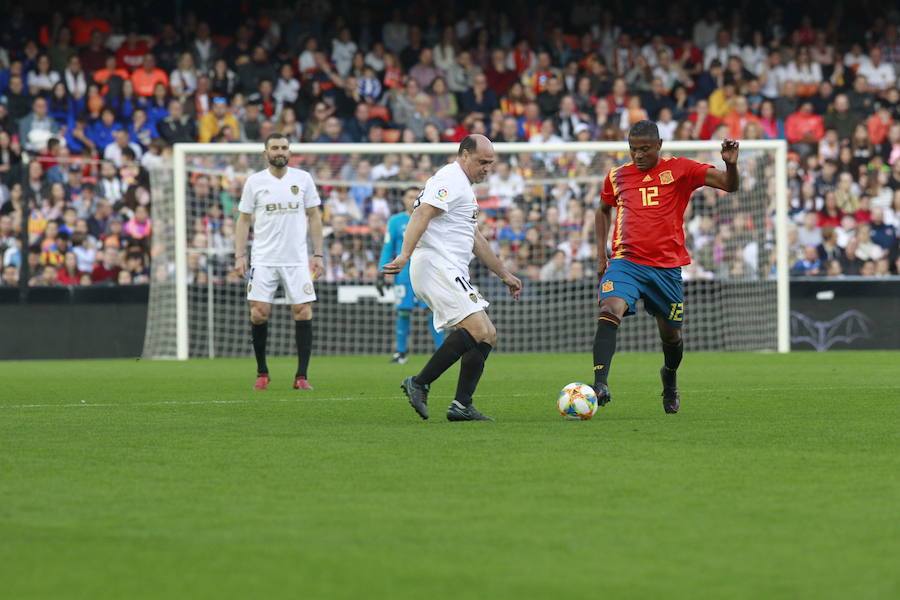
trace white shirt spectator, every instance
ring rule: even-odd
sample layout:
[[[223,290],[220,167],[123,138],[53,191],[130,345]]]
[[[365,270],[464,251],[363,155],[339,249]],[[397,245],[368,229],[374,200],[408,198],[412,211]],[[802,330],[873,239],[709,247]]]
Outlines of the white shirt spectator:
[[[804,66],[798,65],[795,61],[791,61],[786,68],[784,74],[785,80],[801,84],[819,84],[822,80],[822,74],[821,67],[818,63],[812,62]]]
[[[171,88],[177,95],[184,96],[189,95],[195,92],[197,88],[197,77],[195,72],[191,70],[184,70],[178,69],[173,71],[170,78]]]
[[[656,123],[659,131],[660,139],[664,141],[670,141],[674,139],[674,135],[679,123],[672,118],[668,122],[658,121]]]
[[[768,57],[768,50],[763,46],[753,46],[748,44],[743,47],[741,56],[745,66],[754,75],[759,76],[764,71]]]
[[[500,173],[495,172],[488,178],[489,190],[489,196],[495,197],[499,198],[501,207],[505,208],[513,204],[514,197],[524,195],[524,179],[517,173],[513,172],[509,172],[506,178],[501,177]]]
[[[718,59],[722,65],[727,65],[729,56],[740,56],[741,52],[740,47],[734,43],[730,43],[724,47],[720,47],[715,42],[706,46],[704,53],[704,69],[709,69],[710,64],[714,59]]]
[[[399,172],[399,165],[396,164],[389,166],[384,163],[381,163],[372,168],[372,179],[373,181],[394,176]]]
[[[298,96],[300,88],[300,83],[297,79],[293,77],[289,79],[279,78],[272,95],[278,104],[279,108],[285,104],[291,104],[295,102]]]
[[[765,81],[761,87],[761,94],[767,98],[773,99],[779,96],[782,84],[788,80],[786,68],[780,65],[770,69],[764,67]]]
[[[338,39],[333,39],[332,43],[333,45],[331,58],[335,65],[336,69],[341,76],[346,76],[351,69],[353,57],[357,49],[356,43],[351,40],[344,42]]]
[[[851,68],[855,68],[858,71],[865,66],[871,65],[871,62],[867,55],[861,52],[857,54],[852,52],[848,52],[844,55],[843,62],[844,66]]]
[[[35,71],[28,71],[27,78],[27,87],[36,89],[38,93],[44,92],[49,93],[54,85],[61,80],[59,73],[55,71],[50,71],[45,74],[39,74]]]
[[[364,60],[366,64],[370,66],[377,72],[381,72],[385,69],[384,60],[376,55],[370,50],[365,56]]]
[[[85,95],[87,90],[87,82],[83,71],[79,71],[75,74],[67,68],[64,72],[65,84],[68,91],[75,99],[79,99]]]
[[[104,148],[103,158],[112,162],[118,167],[122,167],[122,148],[119,147],[117,143],[112,142]],[[129,142],[128,145],[135,153],[135,158],[138,162],[142,157],[142,151],[139,145],[133,142]]]
[[[314,51],[304,50],[300,55],[298,61],[298,67],[301,73],[305,73],[313,70],[317,68]]]
[[[882,62],[877,66],[871,63],[859,67],[857,73],[865,77],[870,87],[875,90],[885,90],[893,86],[896,81],[896,76],[893,65],[889,63]]]

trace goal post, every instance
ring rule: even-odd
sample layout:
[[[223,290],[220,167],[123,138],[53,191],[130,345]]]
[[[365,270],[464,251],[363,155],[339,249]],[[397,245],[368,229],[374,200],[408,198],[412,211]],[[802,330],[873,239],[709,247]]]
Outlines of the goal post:
[[[174,145],[171,168],[151,172],[154,232],[150,302],[143,356],[184,360],[190,357],[250,356],[244,284],[227,272],[233,262],[232,239],[203,211],[225,197],[232,211],[221,222],[233,218],[245,177],[265,167],[260,143]],[[787,146],[784,140],[741,140],[742,201],[746,207],[698,190],[691,202],[714,211],[722,229],[704,243],[718,246],[712,251],[744,252],[746,267],[704,272],[685,277],[688,318],[685,325],[688,348],[789,352],[790,345],[787,173]],[[587,351],[593,333],[592,304],[597,298],[591,258],[580,281],[525,281],[534,291],[514,306],[503,301],[501,287],[488,278],[472,280],[490,291],[491,310],[514,330],[506,332],[500,348],[510,351]],[[388,188],[396,199],[403,188],[423,185],[424,179],[457,154],[457,144],[336,144],[292,143],[295,164],[310,171],[320,188],[345,188],[359,184]],[[494,144],[499,161],[518,165],[526,188],[542,195],[540,201],[565,211],[565,201],[553,195],[572,193],[589,209],[598,204],[600,188],[609,168],[625,161],[629,150],[626,142],[574,142],[555,144],[518,143]],[[317,306],[328,319],[317,326],[317,352],[385,352],[393,336],[391,293],[377,295],[372,281],[358,280],[323,283]],[[365,157],[374,164],[385,156],[428,158],[419,169],[373,183],[355,180],[354,170],[334,166]],[[722,166],[717,141],[671,141],[663,143],[663,156],[684,156]],[[655,325],[644,315],[639,315],[633,332],[622,337],[623,350],[652,350],[639,336],[650,337]],[[290,352],[289,321],[273,318],[274,354]],[[475,188],[479,199],[491,207],[490,183]],[[686,226],[707,220],[689,205]],[[725,332],[738,337],[734,344],[718,343]],[[204,176],[212,190],[198,190],[197,179]],[[747,245],[737,249],[724,230]],[[551,328],[554,318],[561,322],[558,333]],[[522,330],[522,341],[507,339]],[[351,333],[347,320],[359,320]],[[323,209],[331,201],[322,193]],[[329,323],[341,332],[328,332]],[[703,337],[694,341],[694,328]],[[347,344],[351,337],[364,343]]]

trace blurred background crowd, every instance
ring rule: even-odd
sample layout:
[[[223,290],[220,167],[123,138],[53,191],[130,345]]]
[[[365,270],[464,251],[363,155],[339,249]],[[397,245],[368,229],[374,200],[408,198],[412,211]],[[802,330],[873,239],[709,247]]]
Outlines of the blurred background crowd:
[[[73,2],[49,14],[14,5],[0,25],[0,250],[3,285],[17,285],[27,264],[27,285],[133,284],[171,276],[165,267],[153,269],[150,170],[171,167],[171,146],[178,142],[257,142],[278,131],[296,142],[336,143],[457,142],[470,133],[484,133],[496,142],[620,141],[635,120],[654,119],[664,140],[787,139],[790,148],[788,172],[792,274],[885,276],[899,273],[897,228],[900,224],[900,10],[894,5],[863,1],[852,4],[761,1],[732,8],[712,3],[603,4],[594,2],[422,2],[404,6],[378,0],[362,3],[318,1],[253,6],[245,2],[231,12],[209,2],[184,2],[178,15],[150,3]],[[531,153],[503,155],[488,183],[478,190],[481,228],[511,270],[534,280],[593,278],[593,220],[603,176],[627,154]],[[402,208],[400,197],[410,182],[422,182],[449,157],[443,155],[359,154],[296,155],[294,164],[310,170],[320,187],[326,219],[327,280],[374,280],[386,219]],[[774,173],[770,154],[756,153],[742,163],[745,186],[731,197],[699,189],[684,220],[693,262],[684,278],[759,278],[773,275]],[[191,247],[230,248],[234,213],[250,163],[223,153],[202,159],[190,169]],[[189,263],[192,282],[237,280],[226,254],[192,253]]]

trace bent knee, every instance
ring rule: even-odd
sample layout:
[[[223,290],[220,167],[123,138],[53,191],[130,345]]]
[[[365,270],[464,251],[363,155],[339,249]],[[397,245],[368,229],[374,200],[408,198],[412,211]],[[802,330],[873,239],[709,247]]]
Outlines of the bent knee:
[[[628,306],[626,302],[620,298],[611,296],[601,300],[599,307],[600,312],[607,312],[615,315],[620,318],[622,318],[627,310]]]
[[[312,306],[309,302],[305,304],[295,305],[292,306],[292,311],[293,319],[297,321],[308,320],[312,319]]]
[[[251,322],[258,325],[268,321],[270,314],[270,308],[266,305],[252,305],[250,311]]]

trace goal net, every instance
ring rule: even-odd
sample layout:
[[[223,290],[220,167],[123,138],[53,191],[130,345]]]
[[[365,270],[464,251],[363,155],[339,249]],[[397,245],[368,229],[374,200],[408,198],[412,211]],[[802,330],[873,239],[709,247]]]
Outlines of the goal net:
[[[610,168],[629,161],[626,143],[598,142],[558,144],[495,144],[499,162],[489,180],[475,188],[480,208],[479,225],[507,266],[524,280],[524,294],[514,303],[499,280],[473,259],[470,278],[492,304],[488,311],[499,330],[498,350],[510,352],[590,352],[595,327],[597,288],[593,214],[599,205],[603,181]],[[252,356],[245,282],[234,273],[233,237],[237,206],[245,179],[265,167],[261,144],[177,144],[171,168],[152,172],[152,279],[144,355],[155,358]],[[741,190],[729,195],[707,187],[696,190],[685,216],[686,241],[693,260],[685,269],[684,341],[690,350],[788,351],[788,286],[786,188],[786,147],[783,141],[743,141],[740,154]],[[318,300],[314,307],[314,354],[392,353],[395,316],[393,288],[377,285],[376,277],[385,223],[389,215],[403,210],[401,197],[405,188],[418,187],[441,166],[456,157],[456,144],[294,144],[292,165],[309,171],[319,187],[325,223],[326,276],[316,283]],[[618,344],[623,351],[658,351],[657,323],[639,307],[637,315],[623,322]],[[271,355],[294,355],[294,332],[288,306],[274,306],[267,345]],[[723,168],[718,142],[666,142],[662,156],[685,156]],[[431,352],[426,311],[413,311],[411,352]]]

